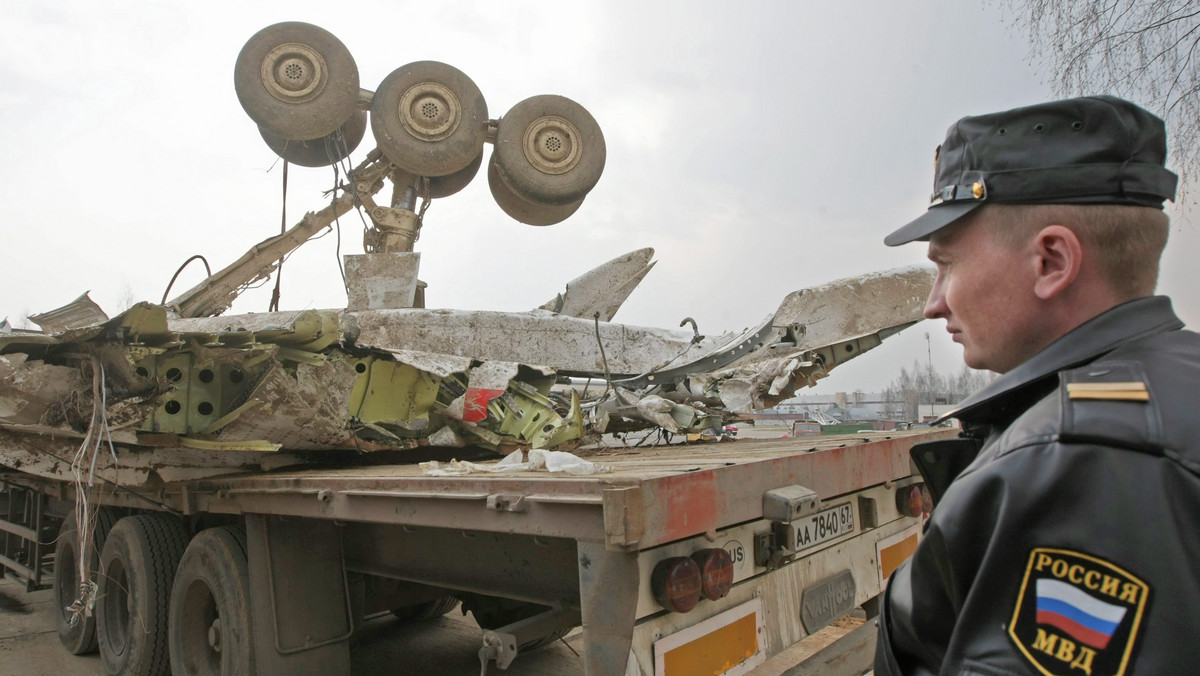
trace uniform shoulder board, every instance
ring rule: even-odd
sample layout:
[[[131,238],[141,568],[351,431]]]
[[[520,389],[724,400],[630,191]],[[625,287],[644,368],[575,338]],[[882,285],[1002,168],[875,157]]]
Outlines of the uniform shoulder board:
[[[1153,388],[1139,362],[1129,361],[1101,361],[1079,368],[1061,372],[1059,393],[1062,416],[1060,427],[1060,435],[1064,441],[1097,443],[1128,448],[1145,452],[1161,452],[1164,442],[1159,414],[1153,398]]]
[[[1096,383],[1084,382],[1067,383],[1068,398],[1074,400],[1082,399],[1128,401],[1149,401],[1149,395],[1145,382],[1100,382]]]

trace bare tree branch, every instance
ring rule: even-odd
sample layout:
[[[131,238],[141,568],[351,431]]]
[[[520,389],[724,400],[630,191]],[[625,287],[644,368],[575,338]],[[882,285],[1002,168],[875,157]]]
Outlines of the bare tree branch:
[[[1180,198],[1184,196],[1189,177],[1200,171],[1200,59],[1196,58],[1200,42],[1200,0],[998,0],[1011,16],[1010,27],[1026,35],[1030,45],[1028,60],[1039,67],[1057,97],[1106,93],[1118,95],[1138,102],[1160,115],[1167,124],[1171,165],[1181,176]]]

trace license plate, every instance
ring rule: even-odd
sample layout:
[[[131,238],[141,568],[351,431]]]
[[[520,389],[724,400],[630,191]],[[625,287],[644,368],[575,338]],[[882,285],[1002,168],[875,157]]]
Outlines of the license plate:
[[[796,551],[800,551],[854,532],[855,528],[853,509],[851,503],[847,502],[823,510],[792,523],[794,530],[794,543],[792,548]]]

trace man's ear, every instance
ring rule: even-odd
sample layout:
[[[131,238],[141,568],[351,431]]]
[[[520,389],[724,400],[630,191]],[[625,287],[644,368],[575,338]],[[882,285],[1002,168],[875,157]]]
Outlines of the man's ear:
[[[1034,293],[1044,301],[1058,296],[1071,286],[1080,273],[1083,262],[1083,248],[1076,234],[1067,227],[1060,225],[1051,225],[1042,229],[1036,236],[1034,242],[1034,254],[1036,258],[1037,269]]]

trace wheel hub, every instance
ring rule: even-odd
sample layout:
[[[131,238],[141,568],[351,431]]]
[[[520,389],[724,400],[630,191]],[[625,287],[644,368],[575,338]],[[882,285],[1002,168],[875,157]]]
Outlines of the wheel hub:
[[[222,637],[221,622],[220,618],[216,618],[209,627],[207,633],[208,644],[211,649],[216,652],[221,652],[221,641]]]
[[[286,43],[273,48],[262,61],[260,73],[264,88],[275,98],[286,103],[302,103],[312,100],[320,94],[328,79],[328,70],[323,57],[309,46],[299,43]]]
[[[403,127],[410,135],[419,140],[431,142],[438,141],[448,137],[458,128],[461,116],[461,105],[456,95],[448,88],[436,82],[424,82],[408,88],[401,97],[398,108],[400,121]]]
[[[530,124],[524,136],[524,154],[532,166],[543,173],[551,175],[558,175],[568,172],[577,165],[580,160],[582,150],[578,141],[580,134],[577,128],[566,119],[556,116],[544,116]]]

